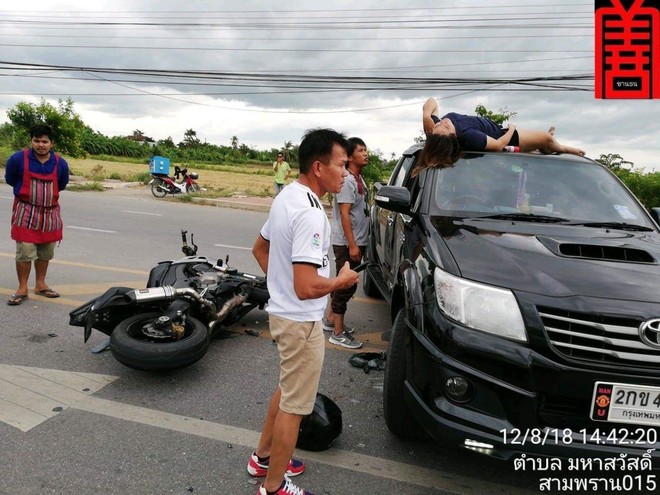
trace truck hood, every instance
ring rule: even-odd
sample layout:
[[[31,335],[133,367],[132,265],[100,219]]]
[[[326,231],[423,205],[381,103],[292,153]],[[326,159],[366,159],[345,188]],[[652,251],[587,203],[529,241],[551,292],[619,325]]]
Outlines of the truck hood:
[[[478,219],[455,220],[449,223],[445,217],[433,217],[431,221],[455,260],[463,277],[488,284],[553,297],[585,296],[660,303],[660,236],[655,232],[633,232],[609,229]],[[445,228],[449,224],[453,224],[451,229]]]

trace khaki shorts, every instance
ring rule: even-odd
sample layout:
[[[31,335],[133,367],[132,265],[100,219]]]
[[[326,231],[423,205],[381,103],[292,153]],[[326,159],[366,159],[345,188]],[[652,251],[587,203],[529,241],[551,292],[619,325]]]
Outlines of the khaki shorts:
[[[16,262],[30,262],[38,259],[39,260],[48,261],[53,259],[55,250],[56,242],[47,243],[45,244],[37,244],[21,242],[16,241]]]
[[[280,374],[279,385],[281,392],[280,409],[290,414],[303,415],[310,414],[313,410],[324,358],[325,344],[321,322],[297,322],[269,314],[269,323],[271,334],[277,345],[280,356]]]

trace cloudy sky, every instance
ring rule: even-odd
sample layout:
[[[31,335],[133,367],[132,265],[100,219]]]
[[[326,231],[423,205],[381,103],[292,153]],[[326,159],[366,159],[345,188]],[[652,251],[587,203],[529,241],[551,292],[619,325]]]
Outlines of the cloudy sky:
[[[529,0],[390,0],[334,1],[196,0],[26,1],[2,3],[0,15],[0,122],[6,121],[6,110],[23,101],[38,103],[41,97],[55,104],[58,98],[73,98],[76,110],[88,125],[105,135],[126,135],[137,129],[158,140],[170,136],[178,143],[187,129],[194,129],[202,142],[229,145],[233,135],[249,146],[262,149],[279,148],[286,141],[298,142],[306,128],[325,126],[362,137],[372,149],[379,149],[386,158],[401,153],[421,132],[421,105],[431,95],[439,101],[441,112],[473,113],[477,104],[518,113],[511,121],[520,128],[545,129],[554,124],[558,141],[583,148],[591,158],[614,152],[647,171],[660,170],[659,100],[599,100],[594,98],[594,5],[592,0],[554,0],[548,3]]]

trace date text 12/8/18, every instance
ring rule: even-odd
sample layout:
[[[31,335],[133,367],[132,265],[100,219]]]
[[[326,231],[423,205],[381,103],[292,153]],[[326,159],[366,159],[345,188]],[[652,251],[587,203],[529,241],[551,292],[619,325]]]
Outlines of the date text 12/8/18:
[[[570,429],[546,428],[519,429],[515,428],[509,430],[503,429],[499,431],[504,445],[517,445],[521,446],[530,445],[546,445],[557,444],[561,445],[580,444],[609,445],[654,446],[658,441],[658,431],[653,428],[637,428],[633,430],[622,429],[614,429],[602,432],[598,429],[592,430],[583,429],[575,431]]]

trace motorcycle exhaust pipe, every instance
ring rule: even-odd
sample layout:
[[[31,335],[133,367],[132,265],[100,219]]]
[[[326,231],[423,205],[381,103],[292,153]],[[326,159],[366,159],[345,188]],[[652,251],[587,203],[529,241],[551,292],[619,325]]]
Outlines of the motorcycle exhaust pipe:
[[[248,293],[242,292],[229,299],[217,313],[215,319],[209,323],[209,329],[213,330],[214,326],[222,322],[227,316],[232,309],[243,304],[248,298]]]
[[[188,296],[214,313],[217,311],[214,303],[204,298],[196,291],[190,288],[177,288],[170,286],[163,286],[161,287],[142,289],[137,289],[126,293],[124,297],[131,303],[135,304],[139,304],[162,301],[171,301],[178,298]]]

